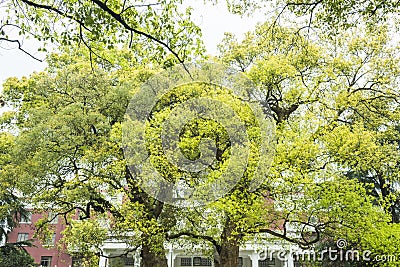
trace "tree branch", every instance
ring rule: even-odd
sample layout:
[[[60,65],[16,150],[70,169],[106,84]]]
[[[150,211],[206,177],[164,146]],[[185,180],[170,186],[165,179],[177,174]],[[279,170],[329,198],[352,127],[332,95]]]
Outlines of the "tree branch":
[[[199,239],[207,241],[211,243],[217,250],[218,251],[220,251],[220,247],[221,247],[215,239],[209,236],[201,235],[190,232],[181,232],[175,234],[169,235],[168,234],[166,238],[170,240],[173,239],[177,239],[177,238],[185,236],[190,237],[195,239]]]
[[[319,235],[317,232],[318,238],[315,239],[310,241],[305,240],[302,236],[302,240],[294,238],[289,237],[286,233],[284,234],[274,231],[270,229],[259,229],[258,231],[252,232],[253,234],[258,233],[267,233],[271,235],[282,239],[294,244],[298,244],[300,247],[305,248],[306,248],[313,244],[318,242],[319,240]]]
[[[39,4],[28,0],[20,0],[24,3],[35,8],[43,9],[52,11],[62,16],[70,19],[76,22],[84,28],[89,31],[91,31],[85,26],[84,22],[72,16],[67,14],[68,13],[63,12],[56,8],[52,6],[48,5]]]
[[[165,42],[145,32],[139,30],[132,27],[123,19],[121,15],[115,12],[108,7],[105,2],[102,2],[98,0],[91,0],[104,11],[106,12],[118,22],[127,30],[146,37],[147,38],[159,44],[165,48],[174,55],[177,59],[183,66],[188,73],[190,74],[184,63],[184,60],[180,58],[180,56]]]
[[[1,37],[0,36],[0,41],[4,41],[8,42],[15,43],[18,45],[18,49],[20,50],[27,55],[32,58],[40,62],[43,62],[43,60],[36,57],[29,52],[22,48],[22,45],[20,41],[18,40],[14,40]]]
[[[92,2],[118,22],[121,26],[130,32],[143,36],[157,43],[163,47],[173,55],[184,68],[186,72],[190,75],[190,73],[184,63],[184,59],[182,59],[174,49],[165,42],[155,37],[150,34],[143,31],[137,29],[131,26],[122,18],[121,13],[119,14],[114,11],[109,7],[108,7],[106,3],[99,0],[92,0]],[[53,6],[49,5],[45,5],[33,2],[29,0],[20,0],[24,3],[35,8],[43,9],[54,12],[62,16],[70,19],[78,23],[82,27],[90,32],[92,32],[87,27],[83,21],[73,16],[68,14]]]

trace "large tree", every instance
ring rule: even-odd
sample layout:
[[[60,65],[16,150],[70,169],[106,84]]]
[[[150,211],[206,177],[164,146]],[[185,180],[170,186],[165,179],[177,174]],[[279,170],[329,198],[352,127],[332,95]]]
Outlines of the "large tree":
[[[2,185],[0,191],[0,241],[3,245],[0,248],[0,267],[23,266],[33,267],[35,265],[33,259],[24,248],[24,246],[32,246],[31,242],[25,241],[14,243],[7,243],[7,235],[14,227],[18,226],[18,222],[21,221],[21,217],[27,216],[28,212],[26,209],[24,201],[20,198],[19,189],[23,185],[20,181],[13,179],[8,168],[11,161],[11,152],[14,147],[14,136],[11,134],[3,131],[0,135],[0,184]]]
[[[277,147],[273,165],[263,184],[255,191],[250,189],[252,161],[248,167],[248,171],[226,196],[204,207],[177,209],[147,195],[138,185],[136,173],[130,170],[122,149],[121,124],[129,99],[152,72],[138,63],[143,62],[143,55],[132,56],[128,51],[113,51],[110,62],[88,60],[91,56],[68,54],[50,56],[48,73],[33,74],[29,79],[9,79],[5,85],[5,100],[13,105],[14,111],[3,116],[4,122],[17,136],[7,167],[9,171],[8,178],[25,182],[21,188],[41,209],[54,209],[65,216],[67,223],[78,209],[83,223],[73,222],[66,233],[87,238],[83,233],[90,231],[98,233],[79,243],[83,249],[92,249],[87,243],[99,243],[107,236],[101,231],[92,231],[101,228],[101,223],[87,223],[88,218],[111,219],[114,234],[129,242],[132,248],[142,247],[143,266],[165,266],[163,241],[185,237],[210,242],[216,266],[237,266],[239,245],[257,235],[262,238],[274,237],[304,246],[317,242],[323,237],[345,236],[356,244],[373,247],[380,231],[372,231],[363,236],[369,228],[390,230],[397,241],[396,228],[387,224],[389,217],[384,212],[385,202],[394,207],[397,156],[395,140],[398,96],[395,85],[398,78],[397,59],[393,56],[395,51],[388,48],[384,28],[376,33],[367,32],[368,38],[361,38],[353,33],[342,41],[322,38],[315,44],[297,31],[289,28],[276,28],[271,32],[271,24],[258,26],[241,44],[228,35],[222,47],[224,62],[247,75],[262,89],[261,105],[269,106],[277,126]],[[147,148],[159,169],[173,182],[181,173],[167,163],[161,152],[158,128],[176,105],[193,97],[209,93],[221,101],[229,102],[244,114],[249,113],[246,106],[235,102],[228,92],[206,87],[203,91],[194,85],[189,92],[176,90],[174,94],[166,96],[153,111],[148,132],[151,142]],[[218,180],[218,172],[223,171],[232,150],[223,127],[214,122],[200,120],[189,122],[183,129],[179,147],[187,158],[196,161],[207,143],[200,142],[201,138],[213,139],[217,145],[217,165],[209,167],[210,181]],[[373,176],[384,181],[375,191],[376,200],[367,195],[362,183],[347,179],[355,171],[360,178]],[[251,116],[241,116],[252,136],[257,141],[258,133]],[[122,205],[107,197],[126,195]],[[259,156],[256,149],[252,153],[256,162]],[[188,180],[196,182],[199,177],[195,176]],[[372,205],[373,200],[379,202],[379,207]],[[175,113],[179,121],[183,113]],[[251,147],[258,146],[255,140]]]
[[[7,243],[7,235],[13,228],[17,226],[19,221],[21,221],[21,217],[27,216],[28,212],[26,209],[24,201],[20,198],[18,189],[25,185],[18,180],[13,178],[10,174],[11,170],[9,168],[12,159],[11,152],[14,148],[14,141],[15,137],[11,134],[3,131],[0,135],[0,147],[1,151],[0,156],[0,182],[2,186],[0,190],[0,201],[1,205],[0,212],[0,220],[1,224],[0,229],[0,242]],[[8,251],[15,251],[11,249]]]
[[[51,56],[48,61],[49,67],[46,72],[33,74],[30,78],[10,79],[4,84],[4,99],[14,110],[3,115],[4,121],[16,134],[14,146],[9,155],[12,159],[7,165],[7,179],[20,182],[19,192],[31,200],[32,205],[39,211],[51,211],[63,217],[68,226],[65,235],[77,235],[88,232],[88,224],[84,222],[92,219],[130,222],[132,217],[135,227],[128,230],[144,233],[142,238],[131,240],[132,247],[142,247],[143,266],[167,266],[163,249],[163,239],[157,238],[163,231],[159,224],[163,203],[147,196],[138,186],[127,168],[121,144],[121,124],[130,97],[139,83],[151,75],[151,71],[143,67],[127,69],[121,59],[118,66],[110,65],[99,67],[91,66],[87,54],[73,51],[64,54]],[[67,245],[81,249],[81,253],[92,254],[90,243],[100,244],[107,236],[99,230],[88,239],[84,239],[77,243],[67,243],[70,239],[66,238]],[[127,65],[131,65],[134,60],[132,53],[114,51],[113,54],[126,59]],[[45,236],[45,224],[53,218],[46,218],[41,222],[40,229]],[[104,224],[94,222],[93,229],[104,229]],[[74,217],[83,223],[73,222]],[[126,200],[121,205],[121,196]],[[120,200],[114,202],[113,197]]]
[[[390,231],[393,239],[398,240],[397,227],[388,223],[396,217],[397,193],[395,187],[398,182],[396,168],[398,160],[397,131],[398,102],[399,97],[396,85],[399,75],[397,53],[387,40],[385,27],[378,27],[379,31],[371,32],[367,29],[357,34],[353,31],[346,33],[340,43],[329,37],[321,37],[318,42],[312,42],[295,29],[276,27],[272,30],[270,23],[259,26],[255,32],[248,33],[244,41],[239,43],[229,34],[221,46],[222,61],[248,74],[264,91],[264,98],[260,103],[268,103],[277,124],[277,145],[275,159],[262,187],[254,192],[248,190],[240,184],[225,197],[204,208],[189,209],[183,217],[186,228],[177,228],[170,238],[185,237],[210,243],[215,253],[214,258],[216,266],[236,266],[240,244],[259,233],[267,233],[269,238],[273,237],[306,247],[314,243],[333,238],[345,237],[356,246],[362,248],[371,248],[374,255],[382,253],[383,249],[373,244],[373,240],[379,237],[381,231]],[[357,171],[361,181],[348,180],[349,175]],[[374,197],[368,195],[371,183],[374,187]],[[386,251],[392,252],[397,250],[393,244]]]

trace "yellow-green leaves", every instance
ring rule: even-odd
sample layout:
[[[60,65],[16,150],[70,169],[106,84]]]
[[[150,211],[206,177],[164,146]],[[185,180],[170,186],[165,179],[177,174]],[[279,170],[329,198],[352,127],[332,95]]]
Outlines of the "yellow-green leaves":
[[[272,220],[293,225],[296,233],[301,234],[302,229],[323,235],[342,235],[357,243],[364,233],[378,234],[368,229],[376,227],[384,229],[387,222],[399,222],[398,189],[399,174],[397,168],[399,161],[398,142],[399,94],[397,86],[399,79],[399,63],[398,50],[388,42],[388,29],[379,25],[373,33],[367,26],[341,33],[342,37],[320,35],[315,39],[298,31],[265,23],[247,35],[241,43],[228,34],[220,46],[221,60],[233,66],[237,66],[265,90],[264,101],[269,104],[277,124],[277,144],[275,158],[262,192],[273,205],[258,206],[257,212],[265,219],[257,222],[258,230],[272,227]],[[219,208],[225,205],[233,210],[241,210],[234,197],[235,205],[224,203]],[[247,218],[254,218],[248,208]]]
[[[99,263],[96,261],[98,260],[97,256],[99,252],[101,246],[107,238],[107,233],[106,225],[101,225],[101,221],[95,217],[90,220],[72,221],[70,225],[62,232],[63,237],[60,243],[66,247],[69,254],[78,256],[82,257],[84,266],[93,266]]]
[[[32,37],[42,42],[41,51],[46,51],[46,47],[52,43],[63,46],[73,46],[80,43],[89,51],[94,61],[113,60],[113,56],[108,54],[105,58],[103,53],[105,49],[111,50],[123,46],[134,50],[138,60],[142,61],[164,62],[167,55],[173,55],[176,62],[181,62],[201,53],[203,49],[200,37],[200,30],[193,22],[191,18],[190,9],[180,10],[181,1],[163,1],[156,3],[139,3],[116,0],[108,1],[64,1],[57,6],[50,1],[43,1],[39,3],[28,1],[7,1],[3,7],[8,19],[1,23],[0,37],[6,41],[9,40],[9,32],[14,28],[20,30],[20,34],[27,38]],[[26,49],[29,53],[33,56],[34,52]]]

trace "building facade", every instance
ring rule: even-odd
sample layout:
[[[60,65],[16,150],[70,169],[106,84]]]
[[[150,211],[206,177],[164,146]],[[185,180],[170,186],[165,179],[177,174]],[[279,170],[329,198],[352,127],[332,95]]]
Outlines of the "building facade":
[[[35,263],[39,264],[43,267],[73,267],[73,258],[57,246],[58,241],[61,239],[61,233],[65,228],[64,224],[60,221],[56,215],[50,223],[52,233],[49,239],[44,244],[37,239],[34,235],[36,230],[35,223],[45,215],[41,214],[37,214],[29,214],[25,217],[21,217],[19,224],[8,233],[7,240],[8,243],[15,243],[19,241],[32,241],[33,245],[32,247],[25,247],[26,251],[34,258]],[[53,217],[50,213],[47,217],[51,218]]]
[[[21,218],[19,225],[9,232],[7,238],[7,243],[15,243],[19,241],[25,241],[29,240],[33,243],[32,247],[25,247],[27,251],[41,267],[80,267],[79,260],[75,260],[63,249],[58,244],[65,226],[59,218],[50,214],[30,214],[25,218]],[[271,239],[265,238],[270,241],[247,243],[239,249],[239,263],[238,267],[297,267],[301,265],[292,258],[286,256],[300,250],[296,245],[279,242],[275,242]],[[103,245],[101,249],[103,255],[99,260],[99,267],[140,267],[140,249],[125,255],[129,248],[126,243],[110,238]],[[167,243],[165,245],[168,267],[213,267],[214,263],[210,258],[201,254],[201,249],[188,249],[178,245]],[[43,243],[34,236],[36,230],[35,223],[44,216],[48,216],[48,218],[55,218],[49,223],[52,230],[51,238],[48,241]]]
[[[299,251],[298,247],[293,245],[281,243],[267,242],[262,243],[248,243],[241,247],[239,253],[239,267],[297,267],[301,265],[291,257],[288,257],[295,251]],[[140,267],[140,251],[136,251],[125,256],[121,257],[115,257],[123,254],[128,249],[125,244],[111,239],[103,245],[102,250],[105,257],[100,257],[99,267]],[[171,244],[165,244],[168,267],[213,267],[214,265],[212,259],[200,254],[202,253],[191,252],[179,246],[174,246]]]

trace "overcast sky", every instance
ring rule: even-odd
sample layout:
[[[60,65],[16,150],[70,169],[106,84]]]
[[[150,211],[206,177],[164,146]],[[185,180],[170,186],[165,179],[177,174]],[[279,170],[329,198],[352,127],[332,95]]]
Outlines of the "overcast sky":
[[[259,14],[254,14],[250,17],[242,17],[228,13],[224,3],[214,6],[210,4],[203,5],[202,1],[185,1],[185,4],[191,3],[194,8],[193,17],[196,23],[202,28],[204,41],[209,55],[215,55],[217,51],[217,45],[222,40],[224,32],[232,32],[236,34],[240,37],[246,32],[253,29],[256,24],[264,20],[263,16]],[[4,82],[7,77],[18,77],[27,76],[34,71],[39,71],[45,68],[46,64],[33,59],[19,50],[8,44],[0,43],[0,85]],[[37,51],[38,43],[32,40],[25,40],[24,44],[24,48],[29,51]],[[32,53],[39,58],[44,58],[44,55],[39,53]]]

